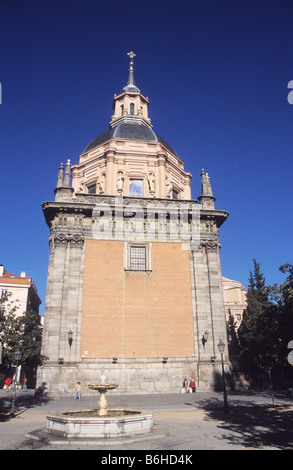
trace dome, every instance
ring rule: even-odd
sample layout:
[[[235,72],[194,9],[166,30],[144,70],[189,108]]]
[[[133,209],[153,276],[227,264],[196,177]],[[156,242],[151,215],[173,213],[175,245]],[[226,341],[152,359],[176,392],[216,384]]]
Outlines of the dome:
[[[147,125],[142,122],[136,122],[121,122],[111,128],[107,131],[99,135],[91,141],[84,151],[87,152],[104,143],[112,139],[117,139],[138,141],[149,142],[159,142],[165,147],[172,153],[177,156],[177,155],[173,148],[162,138]]]

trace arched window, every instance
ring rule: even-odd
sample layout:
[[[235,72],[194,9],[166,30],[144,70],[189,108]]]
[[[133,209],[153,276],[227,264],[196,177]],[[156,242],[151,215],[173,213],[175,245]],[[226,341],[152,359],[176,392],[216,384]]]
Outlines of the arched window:
[[[130,115],[134,115],[134,103],[130,103]]]

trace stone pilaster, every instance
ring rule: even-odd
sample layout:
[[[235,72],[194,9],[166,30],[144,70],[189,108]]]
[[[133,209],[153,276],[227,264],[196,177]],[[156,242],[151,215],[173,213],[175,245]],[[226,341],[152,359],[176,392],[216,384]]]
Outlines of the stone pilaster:
[[[108,194],[115,194],[116,192],[115,184],[116,180],[115,167],[115,156],[114,152],[107,151],[106,162],[107,162],[106,171],[106,186],[105,193]]]
[[[227,348],[226,320],[225,318],[222,286],[221,288],[222,279],[220,263],[220,243],[214,239],[202,241],[193,247],[191,244],[191,254],[190,252],[193,305],[194,311],[195,349],[198,362],[197,371],[199,387],[206,388],[211,388],[214,382],[215,365],[220,359],[217,345],[221,336]],[[205,341],[204,337],[206,332],[208,332],[207,340]]]
[[[80,360],[80,333],[82,302],[83,270],[84,260],[84,239],[83,235],[76,233],[53,232],[49,238],[50,250],[45,311],[45,320],[42,353],[48,357],[48,363],[58,363],[60,359],[67,362]],[[68,333],[71,329],[73,333],[73,341],[70,348],[68,341]]]
[[[166,160],[165,155],[161,154],[159,155],[158,156],[158,194],[162,194],[162,197],[166,197]]]

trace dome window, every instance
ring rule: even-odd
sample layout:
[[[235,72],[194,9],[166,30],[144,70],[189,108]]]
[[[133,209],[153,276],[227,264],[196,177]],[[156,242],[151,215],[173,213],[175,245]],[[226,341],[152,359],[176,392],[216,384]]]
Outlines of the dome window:
[[[91,194],[96,194],[96,184],[94,184],[88,187],[88,193]]]
[[[141,179],[131,179],[130,181],[129,190],[129,194],[130,196],[143,197],[143,180]]]

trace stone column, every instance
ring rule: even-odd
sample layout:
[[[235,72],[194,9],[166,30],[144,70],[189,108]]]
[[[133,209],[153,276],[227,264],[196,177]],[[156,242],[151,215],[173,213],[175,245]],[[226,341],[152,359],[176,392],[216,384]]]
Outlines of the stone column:
[[[214,240],[206,240],[191,248],[191,260],[192,292],[194,309],[195,349],[198,359],[198,377],[199,387],[208,388],[213,384],[214,376],[214,369],[215,361],[221,360],[217,346],[220,336],[226,345],[228,351],[226,328],[226,322],[224,308],[222,285],[222,277],[220,263],[220,253],[219,243]],[[202,341],[206,331],[208,332],[207,342]]]
[[[80,360],[80,341],[82,305],[83,280],[84,262],[84,239],[82,235],[77,234],[71,235],[70,233],[67,237],[68,244],[65,264],[66,262],[66,271],[64,275],[64,280],[60,329],[60,342],[59,351],[65,362],[76,362]],[[72,330],[72,345],[70,346],[68,342],[68,332]]]
[[[46,299],[42,353],[49,357],[48,363],[58,362],[61,357],[64,361],[75,361],[80,360],[80,328],[81,318],[84,254],[84,241],[83,236],[78,234],[59,233],[50,235],[50,251]],[[70,329],[73,333],[73,341],[71,349],[68,343],[68,332]]]
[[[44,324],[42,347],[42,353],[48,357],[48,362],[57,362],[59,355],[60,325],[60,318],[62,307],[62,299],[64,278],[66,253],[67,249],[67,242],[65,237],[59,236],[51,235],[49,239],[50,251],[48,272]]]
[[[156,190],[156,197],[162,198],[166,198],[166,164],[165,155],[161,154],[159,155],[158,156],[158,186]]]
[[[115,155],[113,151],[107,153],[106,162],[107,167],[106,168],[106,181],[105,194],[109,195],[110,194],[116,194],[116,190],[115,186],[116,182],[115,165]]]

